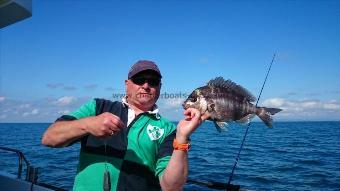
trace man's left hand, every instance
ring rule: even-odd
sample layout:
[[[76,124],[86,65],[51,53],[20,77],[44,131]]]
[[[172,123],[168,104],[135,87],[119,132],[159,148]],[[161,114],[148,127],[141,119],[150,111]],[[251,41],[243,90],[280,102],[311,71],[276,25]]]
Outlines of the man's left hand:
[[[200,111],[194,108],[188,108],[188,109],[184,111],[184,114],[185,118],[180,121],[177,126],[176,140],[181,143],[187,143],[190,136],[199,126],[202,122],[209,118],[209,117],[207,114],[201,115]]]

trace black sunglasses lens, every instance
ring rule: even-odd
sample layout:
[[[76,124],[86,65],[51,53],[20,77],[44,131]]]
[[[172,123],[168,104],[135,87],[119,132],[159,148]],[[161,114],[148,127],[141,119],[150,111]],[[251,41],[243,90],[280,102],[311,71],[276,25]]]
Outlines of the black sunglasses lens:
[[[159,85],[160,81],[161,80],[157,79],[153,78],[155,79],[148,79],[148,84],[149,82],[150,86],[154,86],[154,87]]]
[[[145,79],[141,78],[132,78],[133,83],[137,85],[143,85],[145,83]]]
[[[160,79],[154,78],[132,78],[133,83],[135,83],[137,85],[142,85],[147,82],[148,82],[149,85],[154,87],[159,85],[160,83]]]

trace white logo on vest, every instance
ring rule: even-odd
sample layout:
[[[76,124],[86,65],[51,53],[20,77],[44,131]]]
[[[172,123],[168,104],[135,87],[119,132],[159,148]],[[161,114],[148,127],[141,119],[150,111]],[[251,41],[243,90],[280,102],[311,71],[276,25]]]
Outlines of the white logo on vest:
[[[164,133],[164,129],[159,128],[161,127],[153,126],[149,124],[147,127],[147,132],[149,136],[149,137],[152,141],[157,140],[162,137]]]

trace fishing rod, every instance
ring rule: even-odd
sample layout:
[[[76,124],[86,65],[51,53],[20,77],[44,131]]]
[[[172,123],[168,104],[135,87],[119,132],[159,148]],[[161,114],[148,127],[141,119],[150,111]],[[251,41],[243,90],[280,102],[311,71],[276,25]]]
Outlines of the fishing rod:
[[[243,138],[241,145],[236,158],[235,161],[234,166],[233,166],[231,174],[228,181],[228,185],[232,185],[229,183],[231,183],[234,173],[234,172],[239,160],[241,151],[242,151],[245,140],[248,133],[249,128],[251,123],[249,122],[247,126],[246,131]],[[268,77],[270,71],[273,63],[276,56],[275,52],[274,54],[270,64],[269,68],[265,77],[265,79],[262,85],[262,87],[260,91],[259,95],[257,99],[255,107],[257,107],[259,101],[263,90]]]

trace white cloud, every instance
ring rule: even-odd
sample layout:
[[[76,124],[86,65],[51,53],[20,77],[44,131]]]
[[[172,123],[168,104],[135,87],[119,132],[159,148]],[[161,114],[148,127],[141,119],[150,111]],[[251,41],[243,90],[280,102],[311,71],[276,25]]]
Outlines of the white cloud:
[[[62,115],[66,115],[66,114],[70,113],[70,110],[60,110],[62,111],[58,111],[58,114]]]
[[[70,104],[76,101],[77,99],[75,97],[71,96],[66,96],[59,98],[55,103],[60,106],[65,106]]]
[[[30,104],[23,104],[18,107],[20,108],[29,108],[30,106]]]
[[[30,112],[25,112],[21,115],[24,117],[26,117],[30,115]]]
[[[273,99],[268,99],[263,102],[264,107],[265,106],[272,107],[282,107],[285,102],[285,100],[281,98],[271,98]]]
[[[4,102],[4,110],[0,110],[0,115],[4,115],[1,117],[1,121],[6,122],[24,122],[28,121],[33,122],[49,122],[54,120],[60,116],[60,113],[57,111],[64,111],[63,113],[67,112],[74,109],[76,107],[78,99],[71,96],[65,96],[57,99],[49,98],[45,98],[38,100],[22,100],[8,99],[8,101]]]
[[[6,98],[2,96],[0,96],[0,102],[4,101]]]
[[[166,117],[167,119],[176,121],[183,118],[183,114],[182,103],[184,102],[185,98],[183,97],[165,98],[165,96],[162,97],[164,98],[160,98],[157,104],[158,104],[160,111],[160,113]]]
[[[340,120],[340,103],[335,100],[328,101],[312,100],[288,100],[281,98],[272,98],[264,101],[261,106],[270,107],[276,107],[284,110],[277,115],[278,118],[283,117],[285,118],[307,120]]]
[[[1,107],[0,112],[0,122],[52,122],[56,119],[62,115],[69,113],[71,111],[73,111],[91,99],[90,97],[81,97],[66,96],[57,98],[49,97],[33,100],[22,100],[5,98],[7,99],[5,101],[0,103]]]
[[[162,106],[167,109],[177,109],[182,107],[182,104],[185,100],[185,98],[174,98],[172,99],[164,99]]]
[[[35,115],[39,113],[39,110],[37,109],[33,109],[31,113],[33,115]]]
[[[70,113],[92,98],[86,97],[63,96],[65,97],[53,98],[45,98],[37,100],[15,100],[6,98],[6,100],[0,103],[3,109],[0,109],[0,122],[52,122],[62,115]],[[298,100],[282,98],[278,97],[265,100],[258,106],[272,107],[276,107],[284,110],[273,116],[275,121],[295,121],[304,120],[308,121],[325,120],[333,120],[340,121],[340,102],[337,100],[322,101],[313,99],[305,100]],[[163,94],[157,102],[160,110],[160,114],[171,120],[179,120],[183,118],[183,111],[182,104],[187,96],[173,96],[169,94]]]
[[[332,100],[328,102],[323,105],[323,106],[325,109],[336,110],[340,110],[340,103],[335,100]]]
[[[336,110],[340,110],[340,104],[332,103],[327,103],[322,106],[326,109]]]
[[[340,110],[340,103],[334,100],[326,102],[323,102],[319,100],[306,100],[298,101],[286,100],[282,98],[270,98],[272,99],[268,99],[263,102],[263,106],[270,107],[283,107],[288,109],[299,108],[303,110],[314,109],[323,109]]]
[[[7,113],[12,111],[13,110],[6,108],[8,109],[4,109],[3,108],[2,113]]]
[[[26,117],[34,115],[38,115],[39,114],[39,110],[35,108],[36,109],[34,109],[31,111],[24,112],[22,115],[24,117]]]

